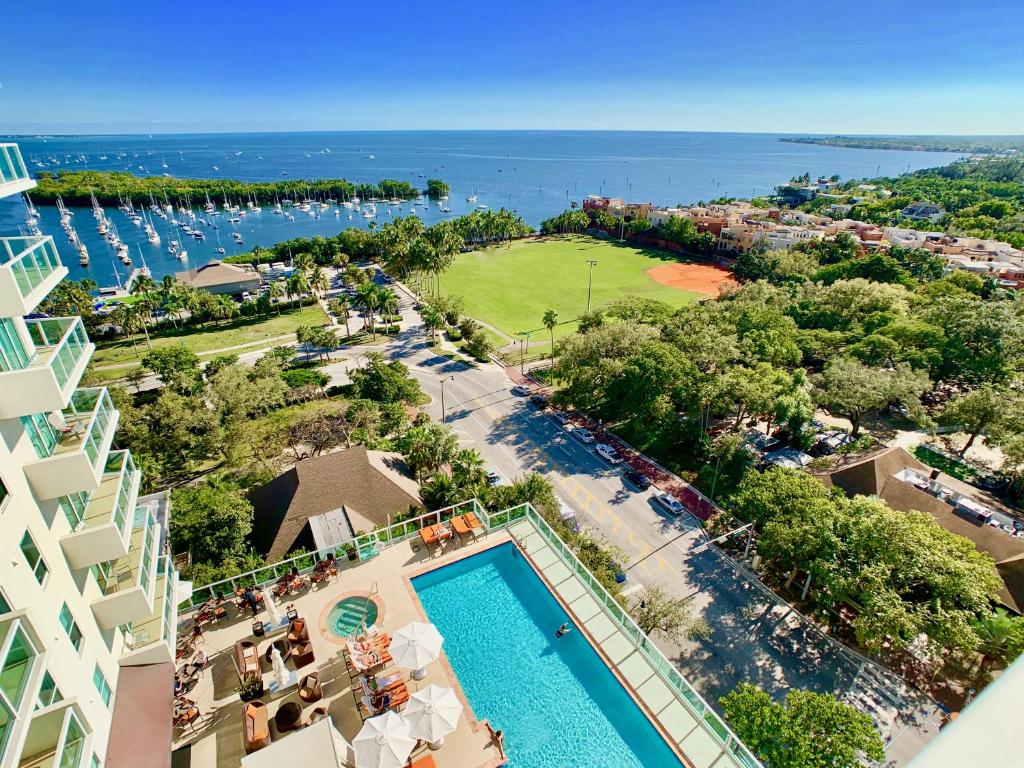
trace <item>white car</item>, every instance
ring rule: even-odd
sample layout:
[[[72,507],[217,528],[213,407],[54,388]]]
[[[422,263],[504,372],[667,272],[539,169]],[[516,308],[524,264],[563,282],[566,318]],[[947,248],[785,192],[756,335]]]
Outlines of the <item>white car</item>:
[[[661,493],[653,496],[653,501],[665,511],[674,516],[679,516],[685,511],[685,507],[676,499],[667,493]]]
[[[612,446],[602,443],[595,446],[595,452],[603,459],[609,463],[615,465],[622,463],[623,460],[621,456]]]
[[[588,445],[594,443],[595,439],[592,433],[584,427],[573,428],[570,434],[577,440],[582,443]]]

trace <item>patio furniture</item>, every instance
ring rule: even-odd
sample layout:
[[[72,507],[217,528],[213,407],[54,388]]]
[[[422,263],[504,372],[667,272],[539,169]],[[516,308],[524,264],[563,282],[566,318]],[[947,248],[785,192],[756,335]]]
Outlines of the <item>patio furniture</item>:
[[[291,643],[307,642],[309,639],[308,627],[304,619],[299,618],[291,621],[287,635],[287,640]]]
[[[270,663],[272,659],[272,652],[274,647],[277,647],[283,660],[287,660],[292,653],[291,645],[287,639],[283,638],[278,638],[269,644],[265,652],[265,657],[268,663]]]
[[[406,704],[410,698],[409,690],[403,681],[372,696],[363,695],[358,702],[358,709],[364,721],[388,711],[394,711]]]
[[[320,700],[323,696],[323,691],[320,679],[319,672],[315,671],[303,677],[299,685],[299,696],[305,703],[312,703]]]
[[[198,707],[194,701],[183,696],[175,697],[173,708],[173,726],[176,728],[183,728],[186,726],[195,727],[195,722],[200,718],[201,713]]]
[[[302,723],[302,727],[306,727],[326,718],[328,714],[327,706],[319,706],[314,708]]]
[[[290,701],[282,704],[278,709],[274,717],[274,724],[279,733],[285,733],[299,728],[301,719],[302,711],[301,705],[296,702]]]
[[[308,641],[300,643],[292,648],[292,658],[296,668],[308,665],[314,662],[315,658],[312,643]]]
[[[436,768],[436,762],[431,754],[426,754],[415,760],[409,763],[407,768]]]
[[[485,530],[483,524],[475,514],[471,512],[462,516],[471,529],[478,529]]]
[[[348,641],[344,647],[345,662],[350,675],[358,673],[362,674],[377,671],[392,663],[393,659],[389,651],[390,636],[386,633],[358,642]]]
[[[416,745],[416,740],[409,735],[408,728],[403,719],[396,714],[388,712],[382,716],[368,719],[350,744],[355,752],[355,765],[360,766],[375,766],[375,768],[402,768],[408,760]]]
[[[241,640],[235,643],[234,652],[235,664],[240,680],[244,680],[249,675],[260,675],[262,671],[256,645],[252,641],[246,640]]]
[[[265,703],[258,701],[252,701],[245,705],[242,712],[243,726],[243,742],[244,749],[247,755],[271,744],[271,737],[267,709]]]

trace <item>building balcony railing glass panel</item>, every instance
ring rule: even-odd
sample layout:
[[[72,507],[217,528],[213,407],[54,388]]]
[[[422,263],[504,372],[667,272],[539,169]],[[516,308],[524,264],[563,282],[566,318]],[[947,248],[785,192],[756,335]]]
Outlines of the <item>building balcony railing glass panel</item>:
[[[88,493],[84,505],[81,500],[82,494],[72,494],[62,499],[61,503],[72,529],[61,541],[66,557],[73,568],[82,568],[123,557],[129,551],[131,524],[141,478],[129,451],[113,451],[108,456],[99,487]]]
[[[51,236],[17,236],[13,237],[0,237],[0,316],[12,317],[30,314],[42,299],[67,275],[68,271],[62,264]]]
[[[176,624],[177,616],[175,595],[178,581],[170,556],[161,556],[158,565],[153,613],[130,624],[125,653],[121,661],[121,665],[135,665],[174,661],[176,641]]]
[[[33,672],[37,665],[39,651],[20,619],[8,613],[9,619],[0,620],[0,757],[4,754],[9,740],[18,723],[19,717],[24,717],[35,697],[34,693],[31,689],[33,684]]]
[[[28,357],[20,367],[10,369],[0,374],[0,418],[9,418],[62,409],[69,403],[70,392],[79,382],[94,348],[87,335],[80,317],[25,321],[28,333],[36,347],[35,354]]]
[[[85,768],[89,759],[87,747],[88,734],[74,704],[69,701],[63,701],[37,712],[33,717],[17,764],[18,768]]]
[[[114,408],[107,388],[85,388],[74,391],[68,406],[61,411],[24,417],[22,422],[39,459],[24,464],[24,471],[37,496],[43,499],[51,499],[81,491],[94,489],[99,486],[118,421],[118,411]]]
[[[35,187],[35,182],[31,179],[17,144],[11,143],[0,143],[0,198]]]
[[[106,583],[102,584],[104,595],[93,602],[92,608],[99,624],[105,628],[111,628],[129,623],[152,614],[153,610],[160,531],[160,524],[147,508],[139,506],[135,508],[128,554],[112,562]]]

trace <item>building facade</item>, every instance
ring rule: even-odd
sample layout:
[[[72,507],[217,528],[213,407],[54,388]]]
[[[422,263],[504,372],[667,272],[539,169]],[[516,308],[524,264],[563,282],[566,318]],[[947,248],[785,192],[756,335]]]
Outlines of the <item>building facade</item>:
[[[129,452],[111,449],[119,416],[105,387],[87,388],[79,384],[94,349],[79,317],[26,319],[67,274],[50,236],[0,236],[0,523],[4,532],[0,544],[0,768],[96,768],[104,763],[122,669],[137,665],[165,665],[171,690],[176,642],[177,579],[166,553],[167,496],[138,497],[141,478]],[[34,187],[16,144],[0,144],[0,197],[16,195]],[[143,746],[169,750],[169,744]]]

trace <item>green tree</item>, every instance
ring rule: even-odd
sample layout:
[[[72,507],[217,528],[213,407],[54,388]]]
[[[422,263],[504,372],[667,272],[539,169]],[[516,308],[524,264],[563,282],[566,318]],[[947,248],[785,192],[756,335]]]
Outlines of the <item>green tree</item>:
[[[409,375],[407,367],[398,360],[388,361],[381,353],[371,352],[366,355],[367,365],[350,371],[350,376],[354,393],[357,397],[372,400],[379,403],[414,403],[422,396],[418,382]]]
[[[847,418],[851,423],[851,436],[858,437],[863,418],[868,414],[893,404],[902,404],[911,410],[920,412],[920,396],[931,387],[926,373],[912,370],[908,364],[900,364],[893,370],[869,367],[849,358],[836,358],[827,364],[823,373],[818,377],[816,395],[820,403],[832,413]]]
[[[551,348],[551,357],[552,365],[554,364],[555,356],[555,346],[553,332],[558,323],[558,313],[553,309],[549,309],[545,311],[542,321],[545,328],[549,329]]]
[[[183,394],[193,393],[197,389],[200,378],[200,368],[198,355],[183,347],[165,347],[148,352],[142,359],[142,365],[156,374],[165,385]]]
[[[943,410],[939,420],[942,425],[957,427],[969,436],[959,453],[961,457],[965,455],[979,435],[998,423],[1008,409],[1012,396],[1007,392],[1001,391],[989,384],[985,384],[977,389],[968,392],[950,401]]]
[[[688,637],[702,636],[708,634],[708,628],[704,620],[694,617],[692,599],[670,596],[661,584],[647,585],[642,594],[629,605],[629,612],[645,635],[651,636],[656,631],[672,643],[678,644]]]
[[[406,462],[418,480],[432,476],[455,459],[459,450],[457,438],[445,424],[429,423],[423,426],[410,429],[406,437],[406,447],[403,453]]]
[[[880,762],[884,757],[884,744],[869,715],[862,713],[831,695],[798,690],[790,691],[782,705],[776,702],[764,691],[748,683],[741,683],[734,691],[718,699],[727,722],[740,739],[769,768],[860,768],[863,759]]]
[[[244,556],[246,549],[246,540],[253,526],[253,508],[238,486],[224,479],[212,479],[199,485],[183,487],[173,490],[169,531],[174,552],[190,552],[193,562],[219,563],[226,558]]]

